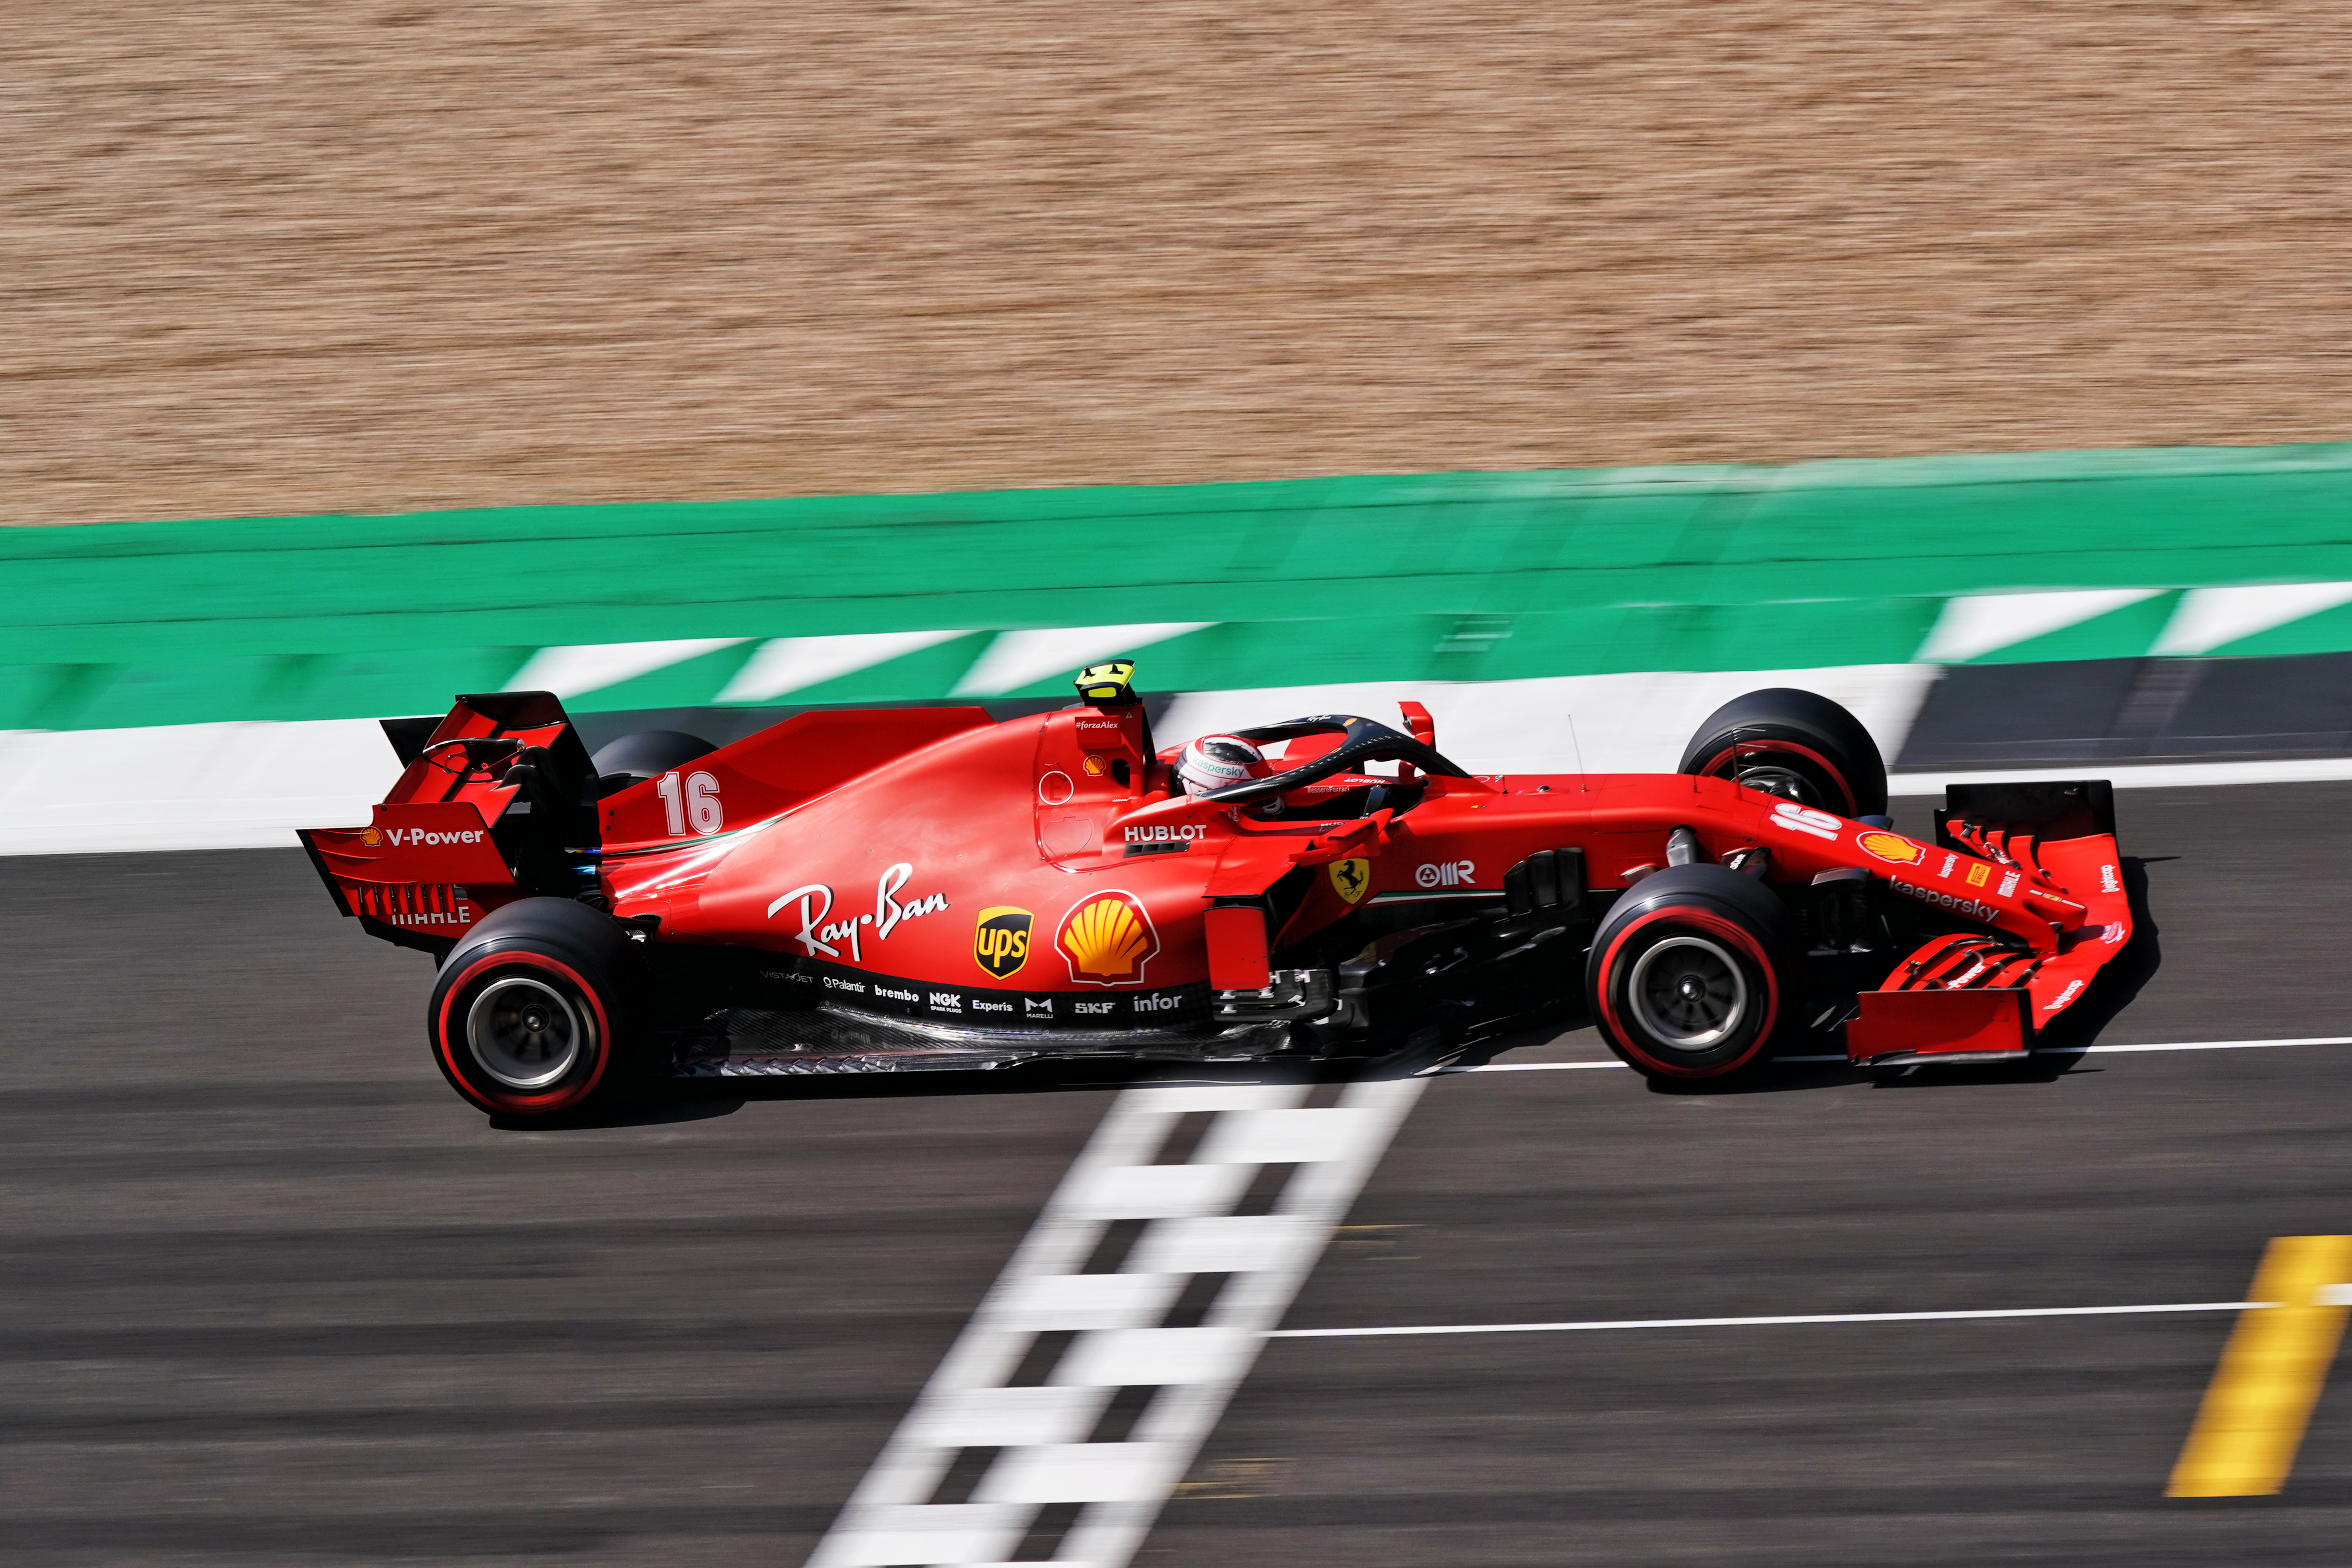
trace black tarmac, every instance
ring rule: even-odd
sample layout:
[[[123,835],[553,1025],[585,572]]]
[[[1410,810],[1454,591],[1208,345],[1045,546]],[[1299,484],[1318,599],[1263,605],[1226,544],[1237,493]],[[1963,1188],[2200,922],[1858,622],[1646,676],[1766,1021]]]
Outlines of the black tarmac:
[[[531,1132],[494,1127],[444,1087],[424,1047],[426,960],[373,942],[336,914],[298,851],[0,860],[0,1559],[11,1563],[797,1563],[832,1518],[1097,1120],[1112,1086],[977,1081],[782,1086],[748,1100],[700,1090],[633,1123]],[[2352,1561],[2352,1378],[2324,1394],[2284,1496],[2168,1502],[2161,1490],[2232,1320],[2212,1314],[1272,1342],[1138,1562],[1192,1565],[2313,1563]],[[1922,1072],[1895,1080],[1792,1067],[1753,1093],[1667,1095],[1620,1070],[1468,1073],[1433,1083],[1290,1316],[1298,1328],[2221,1301],[2243,1298],[2268,1237],[2352,1230],[2352,1046],[2088,1056],[2063,1073]],[[2352,1035],[2352,784],[2120,794],[2125,849],[2146,858],[2165,967],[2104,1035],[2106,1044]],[[1580,1031],[1501,1054],[1498,1062],[1598,1058]]]

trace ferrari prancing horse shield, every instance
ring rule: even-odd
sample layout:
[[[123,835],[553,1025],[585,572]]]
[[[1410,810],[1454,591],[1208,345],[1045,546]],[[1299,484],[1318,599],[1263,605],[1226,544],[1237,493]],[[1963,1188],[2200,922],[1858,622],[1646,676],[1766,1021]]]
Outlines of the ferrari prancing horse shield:
[[[1333,889],[1344,901],[1352,906],[1361,900],[1370,885],[1370,864],[1368,858],[1360,857],[1340,859],[1331,863],[1328,868]]]

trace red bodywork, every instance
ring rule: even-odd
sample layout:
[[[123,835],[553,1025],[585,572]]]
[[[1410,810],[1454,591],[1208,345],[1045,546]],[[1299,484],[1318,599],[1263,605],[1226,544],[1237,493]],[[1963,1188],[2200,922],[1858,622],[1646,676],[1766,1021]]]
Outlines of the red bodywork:
[[[603,895],[616,918],[642,917],[655,944],[749,950],[793,960],[775,973],[840,1005],[963,1026],[1068,1024],[1131,1030],[1202,1016],[1210,993],[1262,990],[1286,951],[1360,910],[1425,904],[1433,921],[1502,907],[1506,872],[1538,851],[1580,848],[1590,889],[1603,899],[1668,861],[1668,834],[1688,826],[1708,859],[1735,861],[1760,848],[1768,883],[1809,885],[1858,873],[1958,929],[1927,940],[1863,998],[1847,1037],[1856,1060],[1905,1053],[2015,1053],[2078,999],[2133,931],[2112,833],[2039,840],[1952,820],[1946,848],[1715,778],[1677,774],[1413,776],[1423,794],[1405,810],[1299,821],[1299,807],[1395,778],[1341,775],[1289,796],[1290,820],[1269,821],[1171,792],[1166,754],[1147,750],[1144,709],[1133,703],[992,721],[979,708],[807,712],[597,802],[579,891]],[[513,808],[517,788],[486,775],[461,779],[422,757],[411,763],[367,828],[303,835],[347,912],[425,939],[457,937],[489,910],[525,894],[489,831]],[[565,728],[551,697],[501,723],[463,700],[433,739],[502,734],[551,746]],[[1301,867],[1313,879],[1270,931],[1268,889]],[[1433,738],[1427,713],[1406,705],[1416,739]],[[1319,749],[1312,739],[1293,742],[1286,766]]]

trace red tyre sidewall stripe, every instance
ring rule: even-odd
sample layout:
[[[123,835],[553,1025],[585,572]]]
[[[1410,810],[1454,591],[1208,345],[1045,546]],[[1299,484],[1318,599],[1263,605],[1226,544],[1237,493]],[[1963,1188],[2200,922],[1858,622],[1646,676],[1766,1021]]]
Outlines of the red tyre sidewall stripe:
[[[1619,1044],[1650,1068],[1664,1075],[1680,1078],[1702,1078],[1725,1075],[1751,1060],[1772,1036],[1780,998],[1780,977],[1769,958],[1749,931],[1734,921],[1693,905],[1669,905],[1634,918],[1612,940],[1602,963],[1599,1003],[1604,1024]],[[1769,1007],[1749,1047],[1732,1059],[1698,1068],[1661,1061],[1637,1045],[1617,1015],[1615,1001],[1617,958],[1629,939],[1643,928],[1664,920],[1677,920],[1721,936],[1750,958],[1766,976]]]
[[[1839,767],[1827,757],[1803,745],[1778,739],[1740,742],[1736,747],[1728,747],[1714,755],[1698,768],[1701,776],[1730,777],[1728,773],[1717,773],[1717,768],[1739,754],[1759,752],[1781,752],[1803,757],[1821,766],[1845,794],[1845,812],[1851,816],[1858,807],[1852,783]]]
[[[611,1059],[614,1047],[609,1020],[597,992],[578,972],[552,957],[523,949],[488,953],[470,963],[446,990],[436,1020],[435,1043],[451,1077],[478,1106],[499,1112],[543,1112],[563,1109],[583,1100],[595,1089]],[[569,979],[594,1014],[598,1044],[597,1059],[586,1081],[536,1095],[501,1094],[481,1089],[457,1062],[449,1016],[457,1000],[481,973],[488,969],[515,966],[545,968]]]

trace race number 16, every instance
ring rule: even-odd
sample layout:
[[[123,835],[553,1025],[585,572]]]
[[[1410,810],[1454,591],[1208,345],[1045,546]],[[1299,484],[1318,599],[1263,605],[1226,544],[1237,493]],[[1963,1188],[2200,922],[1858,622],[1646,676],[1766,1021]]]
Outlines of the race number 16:
[[[681,837],[690,825],[693,832],[703,837],[717,834],[724,825],[719,782],[708,772],[697,772],[683,777],[674,770],[661,776],[656,790],[664,804],[668,834]]]

